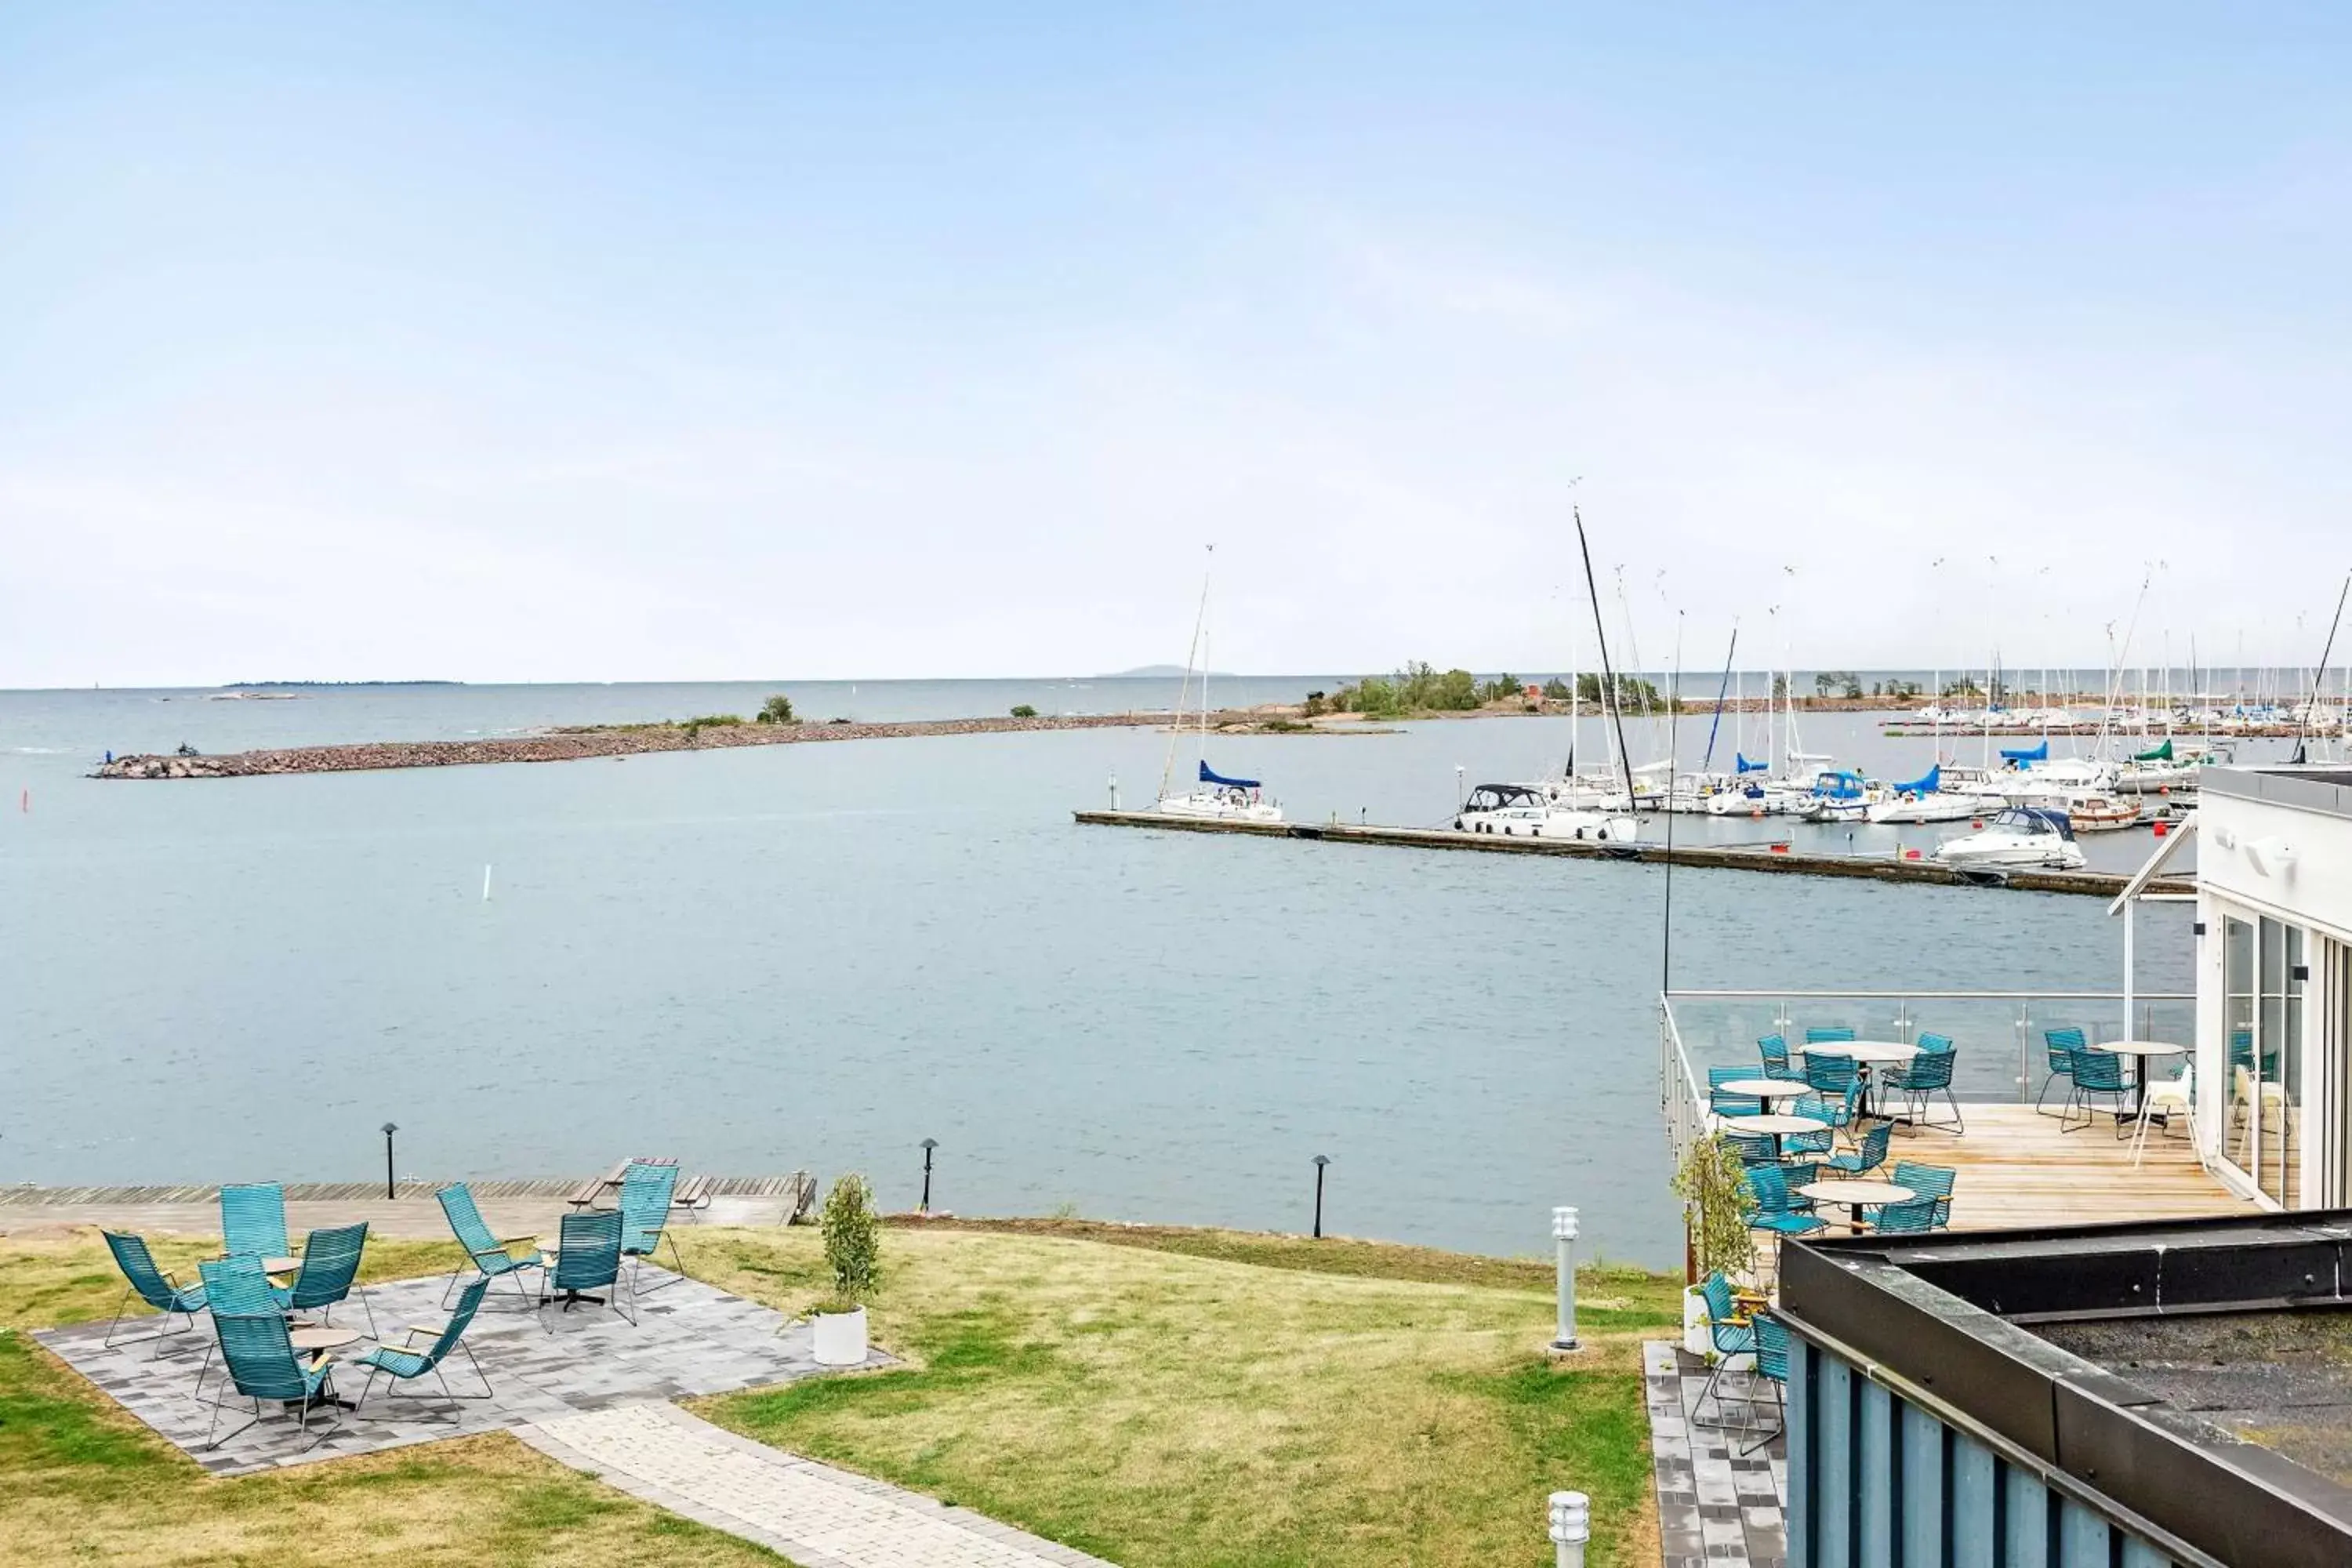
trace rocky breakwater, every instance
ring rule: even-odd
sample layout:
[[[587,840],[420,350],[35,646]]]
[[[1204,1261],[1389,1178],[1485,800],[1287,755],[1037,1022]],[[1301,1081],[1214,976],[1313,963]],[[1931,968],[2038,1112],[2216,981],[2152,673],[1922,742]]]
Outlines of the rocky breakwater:
[[[1164,712],[877,722],[845,721],[707,726],[654,725],[560,730],[531,735],[484,739],[324,745],[206,755],[127,755],[115,758],[93,771],[92,778],[131,780],[214,778],[572,760],[656,752],[844,741],[1166,725],[1171,717]],[[1211,715],[1212,725],[1252,723],[1263,715],[1234,710]]]

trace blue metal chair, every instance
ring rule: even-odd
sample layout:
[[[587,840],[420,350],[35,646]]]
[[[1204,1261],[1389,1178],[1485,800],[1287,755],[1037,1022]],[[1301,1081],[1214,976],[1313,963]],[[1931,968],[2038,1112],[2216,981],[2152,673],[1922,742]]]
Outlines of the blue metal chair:
[[[268,1183],[223,1186],[219,1198],[225,1254],[250,1255],[266,1258],[290,1256],[282,1184]]]
[[[197,1266],[215,1317],[284,1315],[291,1291],[273,1285],[258,1255],[247,1254],[201,1261]],[[199,1395],[218,1344],[207,1345],[194,1389]]]
[[[1788,1375],[1788,1334],[1785,1325],[1770,1312],[1759,1313],[1752,1321],[1755,1340],[1755,1375],[1772,1386],[1780,1424],[1742,1451],[1742,1458],[1768,1446],[1786,1431],[1786,1385]]]
[[[1866,1226],[1877,1234],[1924,1234],[1936,1227],[1937,1205],[1934,1198],[1923,1197],[1914,1200],[1870,1206],[1864,1210]]]
[[[1922,1198],[1932,1199],[1936,1203],[1935,1226],[1938,1228],[1949,1227],[1951,1196],[1956,1184],[1957,1172],[1948,1168],[1901,1160],[1894,1166],[1893,1180],[1895,1184],[1910,1189]]]
[[[142,1237],[131,1234],[103,1231],[104,1239],[128,1286],[103,1342],[105,1348],[167,1339],[194,1330],[194,1315],[207,1307],[207,1295],[203,1284],[183,1287],[155,1263]],[[126,1309],[135,1295],[163,1316],[163,1324],[158,1331],[116,1339]],[[188,1320],[183,1328],[173,1330],[168,1320],[175,1313]],[[162,1356],[161,1348],[152,1354]]]
[[[353,1363],[369,1367],[368,1380],[352,1405],[355,1411],[363,1405],[380,1372],[394,1380],[387,1386],[387,1398],[396,1395],[400,1384],[430,1373],[436,1376],[445,1396],[452,1400],[488,1398],[495,1393],[469,1347],[461,1342],[495,1277],[480,1273],[465,1287],[448,1321],[439,1328],[411,1327],[404,1331],[411,1338],[426,1335],[433,1342],[422,1350],[380,1344],[353,1357]],[[457,1395],[449,1386],[440,1367],[453,1351],[461,1350],[483,1387],[482,1394]],[[455,1420],[455,1415],[427,1418]]]
[[[1860,1137],[1854,1152],[1833,1155],[1825,1163],[1829,1169],[1846,1178],[1863,1175],[1883,1165],[1890,1152],[1892,1122],[1880,1122]]]
[[[1706,1420],[1701,1415],[1710,1396],[1716,1396],[1718,1415],[1723,1409],[1717,1388],[1732,1357],[1753,1352],[1754,1338],[1748,1316],[1742,1310],[1728,1279],[1720,1270],[1709,1274],[1700,1286],[1700,1295],[1707,1315],[1714,1362],[1709,1376],[1692,1409],[1692,1420],[1700,1425],[1721,1426],[1728,1423]]]
[[[2059,1115],[2063,1121],[2066,1116],[2073,1096],[2072,1071],[2074,1052],[2086,1047],[2087,1042],[2084,1031],[2074,1026],[2044,1030],[2048,1073],[2035,1100],[2037,1112],[2047,1115],[2044,1105],[2048,1092],[2059,1077],[2068,1078],[2070,1086],[2067,1106],[2063,1106]]]
[[[368,1224],[362,1222],[350,1226],[311,1231],[307,1238],[299,1272],[288,1296],[287,1306],[294,1311],[320,1310],[322,1321],[331,1321],[331,1306],[352,1295],[368,1235]],[[358,1291],[373,1336],[376,1325],[364,1289]]]
[[[1794,1079],[1801,1077],[1791,1067],[1790,1048],[1783,1036],[1776,1033],[1759,1038],[1758,1044],[1766,1076],[1769,1078]]]
[[[2123,1127],[2124,1098],[2128,1088],[2123,1058],[2113,1053],[2084,1049],[2070,1052],[2073,1089],[2066,1117],[2062,1120],[2062,1131],[2082,1131],[2093,1125],[2097,1109],[2091,1103],[2095,1096],[2105,1096],[2119,1139],[2127,1135]],[[2078,1124],[2072,1120],[2072,1113],[2078,1107],[2084,1118]]]
[[[1796,1100],[1791,1114],[1825,1123],[1824,1131],[1788,1134],[1781,1141],[1781,1152],[1787,1155],[1828,1154],[1834,1147],[1834,1130],[1845,1114],[1843,1102],[1834,1105],[1821,1095],[1807,1095]]]
[[[634,1325],[635,1321],[634,1308],[621,1307],[622,1248],[625,1226],[622,1215],[616,1211],[567,1214],[562,1219],[557,1259],[546,1278],[548,1290],[559,1295],[565,1312],[578,1300],[606,1305],[606,1299],[585,1294],[589,1291],[610,1289],[610,1305]],[[545,1307],[551,1297],[543,1292],[541,1304]]]
[[[1773,1136],[1767,1134],[1749,1134],[1732,1131],[1718,1134],[1728,1142],[1743,1166],[1776,1163],[1780,1157]]]
[[[1832,1054],[1807,1054],[1804,1072],[1805,1081],[1813,1088],[1826,1095],[1841,1095],[1859,1081],[1856,1065],[1851,1058]]]
[[[527,1310],[533,1307],[532,1296],[524,1287],[519,1274],[524,1269],[545,1267],[545,1259],[535,1246],[520,1256],[511,1249],[535,1238],[526,1237],[496,1238],[485,1223],[467,1184],[457,1183],[437,1191],[436,1194],[455,1235],[479,1275],[490,1279],[513,1276],[517,1292]],[[442,1303],[445,1309],[465,1269],[458,1269],[445,1289]]]
[[[1817,1027],[1806,1029],[1805,1034],[1808,1045],[1835,1042],[1851,1042],[1856,1038],[1855,1031],[1850,1027]]]
[[[333,1404],[329,1356],[322,1352],[305,1364],[291,1346],[289,1327],[282,1314],[275,1310],[257,1315],[226,1314],[216,1308],[213,1313],[217,1342],[226,1369],[225,1379],[214,1400],[205,1448],[209,1450],[255,1425],[261,1417],[261,1403],[266,1400],[299,1405],[299,1430],[307,1436],[309,1417],[315,1404]],[[230,1387],[254,1401],[254,1418],[226,1434],[215,1435],[223,1400]],[[324,1430],[310,1441],[312,1447],[327,1434]]]
[[[1794,1195],[1781,1168],[1759,1166],[1745,1171],[1747,1189],[1751,1197],[1748,1220],[1750,1228],[1768,1231],[1779,1236],[1811,1234],[1826,1227],[1826,1222],[1800,1206],[1802,1201]]]
[[[1948,1043],[1930,1048],[1927,1042],[1943,1038],[1925,1034],[1920,1037],[1921,1050],[1910,1062],[1885,1069],[1878,1076],[1882,1087],[1901,1096],[1905,1101],[1904,1120],[1916,1127],[1946,1129],[1965,1134],[1965,1120],[1951,1088],[1958,1049]],[[1950,1121],[1939,1122],[1929,1120],[1930,1101],[1937,1093],[1944,1095],[1951,1112]]]
[[[623,1255],[633,1261],[631,1293],[633,1300],[638,1293],[636,1265],[654,1256],[665,1236],[679,1169],[674,1162],[632,1162],[625,1171],[619,1198],[619,1210],[624,1221]],[[684,1277],[683,1264],[674,1236],[669,1236],[676,1278],[664,1283],[674,1283]]]
[[[1748,1079],[1755,1076],[1748,1068],[1731,1067],[1707,1068],[1707,1077],[1710,1110],[1719,1116],[1744,1116],[1759,1114],[1762,1110],[1761,1101],[1751,1096],[1724,1093],[1721,1085]]]

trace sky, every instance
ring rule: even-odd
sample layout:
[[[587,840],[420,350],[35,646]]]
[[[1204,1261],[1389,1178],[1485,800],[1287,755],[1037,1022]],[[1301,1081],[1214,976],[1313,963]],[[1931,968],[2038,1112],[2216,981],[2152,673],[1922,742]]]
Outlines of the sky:
[[[1220,669],[1351,673],[1418,658],[1493,671],[1592,662],[1572,506],[1587,523],[1610,628],[1650,666],[1716,664],[1735,623],[1750,668],[2102,664],[2132,627],[2128,659],[2314,663],[2352,557],[2352,96],[2341,91],[2352,8],[1456,5],[126,5],[58,1],[0,7],[0,687],[209,683],[239,679],[753,679],[1090,673],[1184,659],[1209,543],[1215,544],[1210,658]]]

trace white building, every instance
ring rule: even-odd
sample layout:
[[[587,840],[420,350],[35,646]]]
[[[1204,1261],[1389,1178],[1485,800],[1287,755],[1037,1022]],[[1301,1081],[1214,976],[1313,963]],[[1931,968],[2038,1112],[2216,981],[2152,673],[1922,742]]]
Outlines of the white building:
[[[2327,1208],[2352,1205],[2352,768],[2278,766],[2216,767],[2203,775],[2194,836],[2197,842],[2195,1134],[2199,1154],[2208,1167],[2240,1193],[2282,1208]],[[2168,844],[2140,874],[2143,883],[2189,835]]]

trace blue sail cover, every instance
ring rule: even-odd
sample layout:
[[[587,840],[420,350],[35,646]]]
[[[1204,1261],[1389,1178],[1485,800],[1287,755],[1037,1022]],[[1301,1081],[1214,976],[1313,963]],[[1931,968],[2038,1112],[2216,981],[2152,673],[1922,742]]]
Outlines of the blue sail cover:
[[[1770,764],[1766,761],[1751,761],[1746,758],[1743,753],[1736,753],[1737,772],[1741,774],[1767,770]]]
[[[1916,780],[1899,784],[1893,786],[1898,793],[1927,795],[1937,793],[1940,785],[1940,763],[1931,767],[1928,773]]]
[[[2000,754],[2005,761],[2015,763],[2035,763],[2048,760],[2048,742],[2046,739],[2036,746],[2029,748],[2001,748]]]
[[[1261,787],[1260,781],[1224,777],[1213,772],[1203,759],[1199,764],[1199,779],[1201,783],[1247,789],[1256,789]]]

